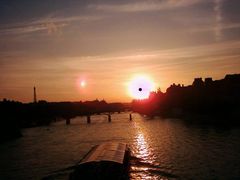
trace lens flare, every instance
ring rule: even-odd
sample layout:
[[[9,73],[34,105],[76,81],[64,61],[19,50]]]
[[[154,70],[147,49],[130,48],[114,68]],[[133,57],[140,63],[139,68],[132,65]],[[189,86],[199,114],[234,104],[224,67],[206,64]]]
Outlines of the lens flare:
[[[152,80],[149,77],[141,75],[142,76],[137,76],[132,79],[129,83],[128,88],[130,96],[135,99],[145,99],[149,97],[150,93],[150,92],[154,90],[154,84]]]

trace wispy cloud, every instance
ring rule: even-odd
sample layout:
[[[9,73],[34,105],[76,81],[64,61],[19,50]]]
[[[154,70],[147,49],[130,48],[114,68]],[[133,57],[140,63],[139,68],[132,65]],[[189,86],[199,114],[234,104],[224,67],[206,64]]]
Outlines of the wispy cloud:
[[[216,33],[216,27],[214,26],[215,27],[211,26],[204,26],[206,27],[193,28],[188,31],[193,32],[203,32],[212,31],[214,32],[216,36],[216,41],[217,39],[217,34],[220,34],[218,33],[220,32]],[[217,31],[221,31],[227,29],[231,29],[240,28],[240,23],[233,23],[223,24],[222,22],[221,29],[218,30],[217,28]]]
[[[95,4],[89,5],[89,8],[93,8],[99,10],[117,12],[136,12],[153,11],[166,10],[183,7],[190,6],[194,4],[206,1],[207,0],[167,0],[161,1],[153,0],[149,0],[147,1],[135,1],[127,3],[121,4]]]
[[[204,56],[210,56],[216,54],[222,55],[223,53],[230,52],[232,53],[236,51],[240,50],[240,41],[229,41],[227,42],[221,42],[203,45],[187,47],[178,48],[162,50],[158,50],[146,51],[142,50],[138,52],[133,53],[129,52],[125,55],[127,53],[112,54],[108,54],[100,56],[91,56],[73,57],[69,57],[69,59],[66,59],[66,57],[62,57],[65,62],[69,62],[70,59],[76,61],[76,62],[83,61],[92,62],[107,61],[111,62],[115,60],[116,61],[126,60],[127,61],[145,61],[148,59],[157,59],[160,61],[164,60],[165,61],[169,61],[170,57],[172,59],[179,58],[177,59],[191,58]]]
[[[0,28],[0,33],[1,35],[16,34],[21,34],[32,33],[41,31],[45,31],[49,34],[51,34],[55,32],[59,32],[60,28],[61,28],[67,25],[66,23],[57,23],[59,24],[53,23],[49,23],[47,22],[45,23],[40,24],[36,23],[29,23],[16,26],[10,27],[8,27]]]
[[[220,41],[222,38],[223,37],[222,30],[223,29],[222,22],[223,17],[222,16],[222,8],[223,0],[214,0],[214,4],[215,18],[216,23],[215,24],[215,37],[216,41]]]
[[[61,17],[53,17],[49,16],[51,17],[41,18],[29,22],[25,22],[12,24],[2,25],[0,28],[0,34],[4,35],[11,34],[22,34],[38,32],[44,32],[44,31],[48,34],[61,34],[62,30],[62,28],[69,25],[74,22],[89,22],[98,20],[102,18],[103,17],[97,16],[81,16]]]

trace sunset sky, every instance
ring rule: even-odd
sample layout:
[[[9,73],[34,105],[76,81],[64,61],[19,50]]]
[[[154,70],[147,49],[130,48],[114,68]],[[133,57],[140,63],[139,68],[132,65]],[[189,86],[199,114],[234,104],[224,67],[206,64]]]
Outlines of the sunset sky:
[[[132,77],[141,74],[148,76],[155,82],[156,87],[160,87],[164,92],[173,82],[187,85],[191,84],[195,77],[212,77],[216,79],[224,78],[225,74],[240,73],[240,0],[120,0],[91,0],[87,1],[67,0],[44,0],[40,1],[28,0],[1,0],[0,5],[0,66],[1,70],[0,83],[0,97],[25,102],[33,101],[33,85],[37,88],[37,98],[49,101],[71,101],[104,99],[109,102],[120,101],[131,101],[127,86]],[[80,85],[83,80],[85,82],[84,86]]]

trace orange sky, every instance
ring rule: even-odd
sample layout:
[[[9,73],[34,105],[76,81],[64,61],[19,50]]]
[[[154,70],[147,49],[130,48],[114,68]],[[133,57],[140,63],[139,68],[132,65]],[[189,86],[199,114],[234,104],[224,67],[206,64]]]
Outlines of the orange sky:
[[[164,91],[173,83],[190,85],[195,77],[212,77],[216,79],[224,78],[225,74],[240,73],[240,19],[237,1],[230,5],[228,1],[215,0],[211,1],[194,0],[164,1],[126,1],[118,2],[107,0],[101,2],[95,1],[88,2],[70,1],[60,1],[47,4],[23,0],[11,3],[5,2],[0,8],[2,15],[0,19],[0,65],[1,69],[0,84],[0,99],[4,98],[27,102],[33,101],[33,86],[37,86],[37,98],[49,101],[72,101],[100,99],[104,99],[110,102],[119,101],[131,101],[126,84],[137,74],[144,74],[148,76]],[[79,83],[83,78],[86,82],[86,86],[82,89]]]

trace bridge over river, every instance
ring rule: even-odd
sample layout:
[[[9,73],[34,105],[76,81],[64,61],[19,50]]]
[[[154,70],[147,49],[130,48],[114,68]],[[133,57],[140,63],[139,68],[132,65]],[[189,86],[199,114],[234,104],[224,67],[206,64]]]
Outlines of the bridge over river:
[[[116,113],[120,113],[118,114],[122,113],[120,111],[118,112],[110,112],[106,113],[108,112],[98,113],[87,115],[85,115],[86,119],[86,121],[89,125],[91,122],[91,116],[95,115],[94,116],[98,115],[103,116],[101,115],[106,115],[107,117],[108,122],[110,123],[112,120],[112,114]],[[66,125],[70,125],[71,123],[71,119],[75,117],[67,117],[65,118],[66,122]],[[132,112],[128,112],[129,114],[129,120],[131,121],[133,119]],[[124,113],[126,113],[125,111]]]

